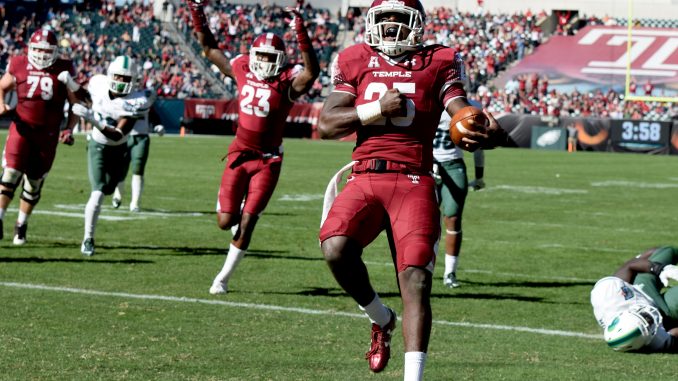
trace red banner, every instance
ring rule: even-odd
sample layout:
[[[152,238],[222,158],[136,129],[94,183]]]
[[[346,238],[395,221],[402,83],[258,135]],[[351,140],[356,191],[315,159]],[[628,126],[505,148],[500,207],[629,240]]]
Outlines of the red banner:
[[[625,82],[626,70],[628,61],[627,52],[628,30],[624,27],[611,27],[589,26],[579,31],[576,36],[554,36],[547,42],[537,48],[533,54],[527,56],[503,76],[502,83],[517,75],[531,73],[544,73],[557,80],[551,83],[575,83],[586,82],[596,84],[622,86]],[[678,29],[640,28],[633,28],[631,40],[632,44],[630,52],[631,74],[641,86],[647,79],[659,87],[664,86],[674,90],[678,89]]]

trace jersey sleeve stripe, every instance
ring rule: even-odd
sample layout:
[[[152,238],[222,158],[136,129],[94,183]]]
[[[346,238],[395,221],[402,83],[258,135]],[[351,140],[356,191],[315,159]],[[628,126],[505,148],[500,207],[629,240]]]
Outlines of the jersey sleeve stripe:
[[[333,90],[332,93],[343,93],[351,95],[355,97],[356,97],[358,96],[354,93],[349,92],[347,91],[337,90]]]

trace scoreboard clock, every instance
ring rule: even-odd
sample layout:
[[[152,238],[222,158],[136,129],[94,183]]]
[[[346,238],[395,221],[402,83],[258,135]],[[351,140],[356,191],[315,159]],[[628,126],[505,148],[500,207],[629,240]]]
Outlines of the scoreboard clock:
[[[616,151],[622,151],[652,153],[664,153],[668,152],[669,145],[670,125],[668,122],[635,120],[611,120],[611,139],[612,149]]]

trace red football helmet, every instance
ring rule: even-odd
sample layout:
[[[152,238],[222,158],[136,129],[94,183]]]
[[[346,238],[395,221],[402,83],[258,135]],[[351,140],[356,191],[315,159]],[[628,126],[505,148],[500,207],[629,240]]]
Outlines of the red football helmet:
[[[33,33],[29,41],[28,48],[28,61],[34,66],[39,69],[43,69],[52,65],[56,60],[58,56],[58,42],[55,33],[47,29],[39,29]]]
[[[249,66],[250,70],[262,78],[269,78],[278,75],[284,66],[286,61],[285,50],[285,46],[283,40],[273,33],[266,33],[256,38],[252,44],[250,51],[250,59]]]
[[[418,50],[422,45],[423,30],[425,13],[420,0],[375,0],[367,12],[366,21],[365,42],[371,46],[390,56],[397,56],[409,51]],[[395,13],[397,20],[390,17]]]

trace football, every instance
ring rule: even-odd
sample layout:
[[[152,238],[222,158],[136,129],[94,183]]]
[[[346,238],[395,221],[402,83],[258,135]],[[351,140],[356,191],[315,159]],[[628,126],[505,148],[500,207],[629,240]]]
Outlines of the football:
[[[462,138],[468,135],[469,131],[478,132],[484,132],[488,124],[488,120],[482,110],[476,107],[471,106],[467,106],[456,112],[453,116],[449,126],[450,136],[455,145],[465,150],[465,146],[462,142]]]

